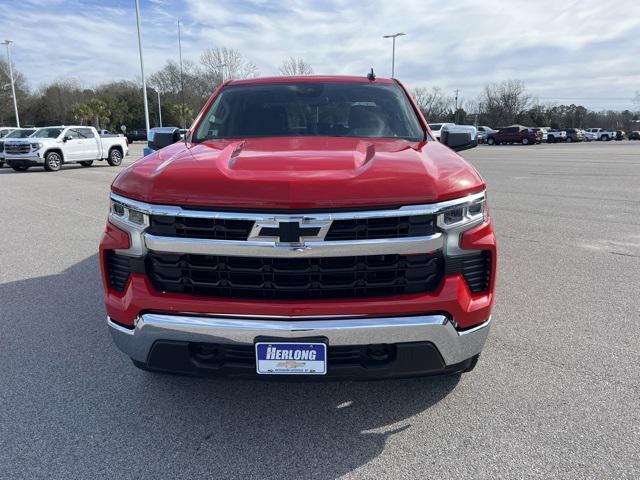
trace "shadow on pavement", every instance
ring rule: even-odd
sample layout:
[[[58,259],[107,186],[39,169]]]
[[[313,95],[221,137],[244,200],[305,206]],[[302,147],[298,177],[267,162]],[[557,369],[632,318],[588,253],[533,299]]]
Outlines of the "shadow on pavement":
[[[210,478],[310,478],[331,479],[344,475],[376,458],[394,434],[411,428],[411,417],[433,406],[451,392],[459,381],[459,376],[368,382],[281,382],[196,379],[138,371],[112,344],[106,325],[96,254],[59,274],[0,284],[0,318],[4,327],[0,366],[4,411],[0,412],[0,423],[6,428],[0,462],[10,466],[8,475],[35,477],[44,470],[51,477],[70,473],[85,477],[99,471],[113,477]]]

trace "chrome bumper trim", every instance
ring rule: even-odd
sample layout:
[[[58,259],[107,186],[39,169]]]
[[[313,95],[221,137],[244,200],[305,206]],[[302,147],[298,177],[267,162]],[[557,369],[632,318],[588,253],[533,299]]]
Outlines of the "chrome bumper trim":
[[[110,197],[115,201],[123,203],[148,215],[155,215],[217,219],[225,219],[259,221],[272,221],[276,219],[283,221],[292,221],[302,218],[308,221],[321,221],[348,220],[370,218],[383,218],[403,216],[433,215],[453,207],[471,204],[485,197],[485,192],[483,191],[458,198],[437,203],[418,205],[409,205],[394,209],[389,209],[354,211],[319,213],[309,212],[286,214],[233,212],[221,211],[215,211],[215,206],[210,210],[194,210],[186,209],[176,206],[151,204],[131,199],[112,192]]]
[[[143,238],[147,249],[159,252],[186,254],[221,255],[252,257],[287,258],[338,257],[373,255],[402,254],[406,255],[413,254],[429,253],[442,248],[444,244],[444,237],[441,232],[430,236],[371,240],[343,241],[308,241],[298,246],[284,246],[275,242],[255,241],[231,241],[187,238],[161,237],[146,233]]]
[[[469,330],[458,332],[450,321],[444,315],[429,315],[404,317],[323,319],[313,320],[270,320],[250,318],[234,318],[155,314],[143,314],[137,320],[134,329],[128,329],[108,320],[112,336],[118,348],[135,360],[145,363],[155,340],[168,340],[197,342],[253,344],[257,336],[267,336],[291,339],[306,337],[326,337],[330,345],[359,345],[427,341],[431,342],[437,347],[447,366],[459,363],[477,354],[482,350],[490,328],[490,319]]]

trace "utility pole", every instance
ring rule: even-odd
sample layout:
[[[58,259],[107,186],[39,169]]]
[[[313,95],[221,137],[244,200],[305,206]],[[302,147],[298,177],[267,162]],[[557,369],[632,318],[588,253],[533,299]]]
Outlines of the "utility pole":
[[[182,56],[181,35],[181,30],[180,21],[179,18],[177,23],[178,27],[178,31],[179,53],[180,75],[181,87],[181,94],[182,104],[181,109],[182,113],[183,129],[187,128],[186,124],[185,107],[184,85],[183,66]]]
[[[147,95],[146,82],[144,70],[143,50],[140,26],[140,13],[139,0],[135,0],[136,12],[137,31],[139,48],[140,63],[143,89],[144,106],[146,127],[147,136],[150,129],[149,114],[148,102]]]
[[[401,32],[390,35],[386,35],[382,37],[385,38],[392,38],[392,64],[391,77],[394,78],[395,76],[395,49],[396,39],[397,37],[407,35],[404,33]]]
[[[455,104],[454,119],[454,123],[457,123],[458,105],[458,101],[459,89],[456,89],[455,92]]]
[[[157,90],[158,108],[159,122],[159,126],[162,127],[162,120],[161,105],[161,101],[160,94],[159,90]]]
[[[10,45],[14,42],[10,40],[5,40],[2,44],[6,46],[7,56],[7,60],[9,67],[10,78],[12,91],[13,100],[15,113],[16,122],[16,126],[20,129],[20,124],[17,103],[16,95],[15,90],[15,86],[12,68],[12,62],[10,54]]]

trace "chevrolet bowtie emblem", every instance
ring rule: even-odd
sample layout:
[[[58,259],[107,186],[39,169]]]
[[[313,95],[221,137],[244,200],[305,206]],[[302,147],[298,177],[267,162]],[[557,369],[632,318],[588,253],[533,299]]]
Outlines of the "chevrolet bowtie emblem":
[[[279,219],[275,218],[256,221],[248,238],[251,241],[265,241],[276,242],[277,244],[302,245],[308,241],[323,241],[328,231],[331,224],[331,220],[323,220],[317,221],[312,219],[296,218]]]

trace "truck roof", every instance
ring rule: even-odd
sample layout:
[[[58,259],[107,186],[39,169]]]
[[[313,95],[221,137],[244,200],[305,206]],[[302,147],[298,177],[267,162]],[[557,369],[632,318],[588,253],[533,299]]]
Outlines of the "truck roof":
[[[306,75],[302,76],[286,76],[264,77],[236,80],[232,80],[227,83],[230,85],[263,84],[278,83],[323,82],[350,83],[372,83],[391,84],[396,82],[393,79],[377,77],[372,82],[366,77],[354,76],[324,75]]]

